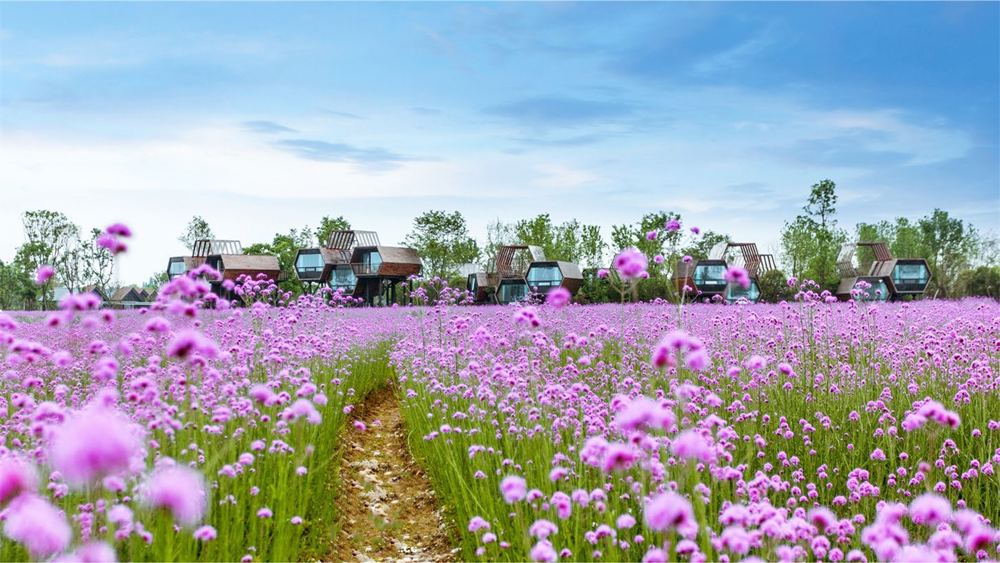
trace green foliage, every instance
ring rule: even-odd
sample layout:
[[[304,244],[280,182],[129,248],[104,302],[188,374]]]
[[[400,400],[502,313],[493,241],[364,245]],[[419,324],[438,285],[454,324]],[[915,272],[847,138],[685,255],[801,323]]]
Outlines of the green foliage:
[[[459,264],[474,262],[478,259],[480,252],[477,242],[468,232],[466,221],[460,212],[447,213],[443,211],[431,210],[415,218],[413,229],[406,237],[405,244],[417,250],[425,265],[424,277],[432,277],[450,278],[457,275]]]
[[[193,216],[182,235],[178,237],[178,241],[182,243],[188,250],[193,249],[195,241],[203,239],[214,239],[215,236],[211,228],[206,220],[200,216]]]
[[[847,239],[847,232],[837,228],[836,211],[837,196],[835,183],[830,180],[824,180],[812,186],[811,192],[806,204],[803,208],[805,215],[799,215],[792,223],[786,222],[781,234],[781,243],[784,261],[794,277],[810,279],[818,283],[822,289],[835,290],[840,280],[837,264],[837,259],[841,246]]]
[[[781,301],[789,301],[794,297],[795,290],[788,286],[785,274],[779,270],[770,270],[761,275],[758,280],[758,286],[761,293],[761,301],[768,303],[778,303]]]
[[[284,280],[278,282],[278,286],[285,291],[291,292],[295,296],[305,293],[305,287],[297,277],[294,270],[294,260],[299,249],[310,246],[313,239],[313,233],[307,226],[301,230],[291,229],[288,234],[276,234],[270,243],[257,243],[243,248],[244,254],[267,254],[277,256]]]
[[[957,284],[961,295],[969,297],[989,297],[995,299],[1000,299],[1000,267],[981,266],[975,269],[963,271],[959,276]]]
[[[976,251],[977,238],[974,229],[964,223],[961,219],[950,217],[947,211],[935,209],[933,213],[919,221],[919,227],[923,237],[923,242],[932,275],[931,290],[939,297],[948,297],[956,292],[955,283],[961,271],[969,267],[970,261]]]
[[[324,216],[321,220],[319,226],[316,231],[316,239],[319,246],[324,247],[328,244],[331,233],[334,231],[351,230],[351,225],[342,215],[335,218],[328,216]]]

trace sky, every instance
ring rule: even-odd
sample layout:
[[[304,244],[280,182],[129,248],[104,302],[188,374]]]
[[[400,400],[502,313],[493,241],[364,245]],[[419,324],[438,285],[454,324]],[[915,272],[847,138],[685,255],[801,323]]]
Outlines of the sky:
[[[686,222],[775,250],[782,223],[800,214],[812,184],[828,178],[837,182],[839,224],[928,215],[938,206],[984,230],[1000,230],[1000,3],[195,3],[0,3],[0,8],[0,259],[10,260],[24,239],[20,215],[35,208],[61,211],[86,230],[124,221],[136,234],[118,269],[122,283],[143,282],[186,248],[176,240],[193,214],[206,218],[218,237],[260,243],[292,228],[315,227],[323,215],[345,216],[355,228],[378,231],[383,244],[401,243],[418,213],[432,209],[461,211],[481,242],[491,220],[515,221],[548,212],[557,223],[571,219],[598,225],[609,242],[612,225],[636,222],[645,212],[678,211]]]

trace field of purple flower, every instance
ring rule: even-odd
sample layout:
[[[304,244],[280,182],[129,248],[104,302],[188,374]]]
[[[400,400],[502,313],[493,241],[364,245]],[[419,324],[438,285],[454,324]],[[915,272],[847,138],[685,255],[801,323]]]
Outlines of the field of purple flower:
[[[308,296],[288,303],[265,283],[254,289],[249,308],[227,308],[200,280],[177,278],[149,311],[112,314],[85,297],[69,296],[58,313],[0,315],[0,519],[3,527],[0,560],[286,561],[330,558],[339,525],[335,493],[341,431],[348,415],[373,390],[393,384],[410,431],[410,445],[456,524],[461,559],[517,561],[808,560],[969,560],[996,558],[1000,509],[1000,396],[1000,304],[994,301],[830,304],[816,298],[780,305],[669,305],[461,307],[340,308]]]

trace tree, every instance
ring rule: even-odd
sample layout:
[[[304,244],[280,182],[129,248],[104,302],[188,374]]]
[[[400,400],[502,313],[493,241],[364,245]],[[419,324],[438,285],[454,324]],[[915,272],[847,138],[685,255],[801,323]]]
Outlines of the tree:
[[[770,270],[761,275],[758,281],[761,301],[767,303],[778,303],[783,300],[787,301],[793,298],[794,293],[794,289],[788,286],[785,274],[779,270]]]
[[[960,219],[950,217],[947,211],[935,209],[933,213],[919,221],[919,226],[923,236],[923,243],[927,252],[927,257],[932,274],[932,282],[936,294],[941,297],[950,297],[955,291],[955,283],[961,271],[967,268],[976,251],[977,234],[974,228],[968,226]]]
[[[840,246],[846,239],[846,234],[836,228],[836,185],[833,181],[826,179],[812,186],[809,198],[803,209],[811,220],[814,228],[814,251],[808,262],[808,269],[805,275],[816,282],[824,289],[834,290],[839,282],[839,274],[836,267]]]
[[[320,225],[316,230],[316,236],[319,246],[324,247],[328,244],[331,233],[334,231],[351,230],[351,224],[342,216],[332,218],[328,216],[324,216],[321,220]]]
[[[278,259],[280,268],[283,274],[283,281],[275,280],[280,289],[290,292],[294,295],[301,295],[304,291],[304,286],[297,276],[294,269],[294,260],[299,249],[310,246],[314,237],[312,230],[305,226],[302,230],[291,229],[288,234],[276,234],[270,243],[257,243],[243,248],[243,252],[248,255],[255,254],[275,255]]]
[[[708,230],[702,233],[700,237],[691,241],[688,245],[681,249],[680,253],[682,256],[687,255],[696,260],[703,259],[707,259],[712,248],[720,243],[732,241],[728,235]]]
[[[786,222],[781,232],[781,244],[783,261],[793,277],[803,277],[809,261],[815,251],[816,243],[814,235],[815,229],[815,223],[808,217],[800,215],[792,223]]]
[[[115,257],[109,250],[98,245],[97,241],[103,232],[99,229],[91,229],[91,236],[85,243],[83,247],[85,254],[85,269],[88,281],[92,283],[106,295],[108,295],[114,270]]]
[[[71,239],[65,251],[59,261],[57,269],[60,279],[70,293],[78,293],[80,289],[87,284],[88,277],[86,265],[88,253],[80,238],[79,229],[74,225]]]
[[[959,293],[963,296],[972,297],[989,297],[995,299],[1000,299],[1000,267],[981,266],[975,269],[963,271],[958,278]]]
[[[184,233],[178,237],[178,241],[185,245],[186,248],[193,249],[194,244],[197,240],[208,239],[214,239],[215,236],[207,221],[200,216],[193,216],[191,220],[188,224]]]
[[[666,223],[672,220],[680,221],[680,215],[674,212],[661,212],[645,214],[638,223],[632,226],[626,225],[614,226],[612,230],[612,241],[615,254],[626,248],[633,247],[645,254],[649,262],[649,271],[651,275],[661,273],[679,260],[682,255],[678,249],[685,233],[681,230],[666,231],[651,241],[646,235],[653,230],[662,231]],[[653,260],[656,255],[661,255],[665,257],[662,263],[658,263]],[[671,248],[670,252],[664,249]]]
[[[489,270],[490,266],[495,263],[499,249],[502,246],[515,244],[515,239],[512,226],[503,222],[499,218],[487,224],[487,241],[485,247],[482,251],[483,270]]]
[[[406,237],[405,244],[417,250],[423,260],[425,268],[424,277],[440,277],[444,279],[450,279],[458,275],[458,265],[476,261],[479,255],[479,249],[476,240],[468,234],[465,218],[457,211],[450,214],[443,211],[431,210],[415,218],[413,229]]]
[[[580,237],[579,258],[579,264],[584,268],[598,268],[604,265],[604,251],[607,246],[603,239],[599,227],[595,225],[582,225]]]
[[[23,310],[29,307],[26,296],[34,294],[37,290],[31,275],[14,262],[7,264],[0,260],[0,310]]]
[[[71,222],[63,213],[45,210],[25,212],[22,217],[26,242],[18,251],[21,256],[20,261],[15,260],[22,268],[27,268],[30,276],[41,266],[48,265],[54,268],[58,266],[63,255],[67,250],[74,235],[78,234],[78,227]],[[48,300],[53,284],[51,280],[41,287],[37,295],[44,302]]]

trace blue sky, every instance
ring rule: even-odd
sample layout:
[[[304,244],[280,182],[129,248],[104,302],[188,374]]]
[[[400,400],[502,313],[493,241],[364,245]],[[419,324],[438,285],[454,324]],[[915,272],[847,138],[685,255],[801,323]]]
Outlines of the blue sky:
[[[939,206],[987,231],[1000,225],[1000,3],[335,3],[1,3],[0,8],[0,258],[9,259],[23,239],[18,215],[29,208],[60,209],[87,229],[123,219],[137,231],[131,253],[121,261],[121,281],[142,281],[182,249],[176,238],[192,214],[205,215],[219,236],[250,244],[305,224],[316,226],[322,215],[344,215],[358,228],[378,230],[385,244],[402,241],[415,215],[427,209],[461,210],[482,239],[489,219],[512,221],[542,213],[599,224],[610,239],[610,227],[659,209],[679,211],[687,222],[773,247],[783,221],[799,213],[811,184],[828,177],[839,184],[841,224],[927,214]]]

